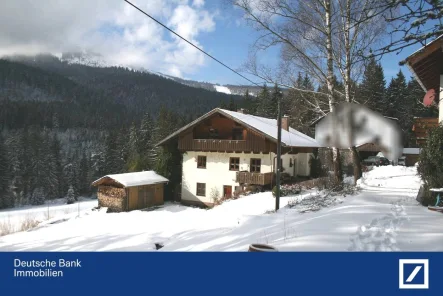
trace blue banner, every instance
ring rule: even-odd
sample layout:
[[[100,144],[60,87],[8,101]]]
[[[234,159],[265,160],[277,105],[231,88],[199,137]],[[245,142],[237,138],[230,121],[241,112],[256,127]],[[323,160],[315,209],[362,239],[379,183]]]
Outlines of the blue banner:
[[[215,295],[392,295],[442,295],[443,269],[443,253],[283,253],[168,253],[164,252],[142,253],[119,253],[111,252],[101,253],[31,252],[18,252],[14,253],[0,253],[0,295]]]

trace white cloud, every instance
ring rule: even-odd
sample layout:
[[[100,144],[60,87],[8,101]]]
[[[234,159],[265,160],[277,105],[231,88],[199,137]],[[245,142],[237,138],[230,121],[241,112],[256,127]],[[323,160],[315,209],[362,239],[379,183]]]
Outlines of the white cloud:
[[[193,6],[198,7],[198,8],[204,6],[205,1],[203,0],[194,0],[193,2]]]
[[[0,55],[21,54],[32,54],[42,52],[59,52],[83,49],[99,53],[112,62],[135,67],[139,66],[152,70],[180,76],[195,72],[198,68],[204,65],[205,59],[202,53],[166,31],[166,30],[125,2],[120,0],[79,0],[75,1],[67,0],[47,0],[43,1],[21,0],[2,1],[0,12]],[[204,0],[154,0],[144,1],[138,0],[135,4],[148,13],[157,18],[190,40],[201,46],[198,40],[202,33],[215,30],[215,15],[204,8]]]

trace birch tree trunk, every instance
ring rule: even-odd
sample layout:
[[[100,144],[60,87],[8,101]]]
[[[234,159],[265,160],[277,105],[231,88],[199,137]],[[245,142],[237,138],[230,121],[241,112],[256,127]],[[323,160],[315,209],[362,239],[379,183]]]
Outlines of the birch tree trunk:
[[[324,4],[325,8],[325,24],[326,40],[327,62],[327,79],[328,97],[330,112],[335,112],[335,107],[334,90],[335,86],[334,79],[334,67],[333,62],[334,60],[332,44],[332,13],[331,0],[325,0]],[[340,152],[338,148],[334,147],[332,149],[332,158],[334,170],[334,174],[335,180],[337,184],[343,181],[341,164],[340,159]]]
[[[355,0],[346,0],[346,6],[345,11],[346,15],[344,35],[345,51],[345,73],[344,78],[345,98],[346,102],[351,102],[351,70],[352,66],[351,55],[351,36],[350,32],[351,26],[351,2]],[[352,158],[354,170],[353,169],[354,179],[354,184],[356,184],[358,179],[362,176],[362,169],[359,155],[358,151],[355,146],[349,148]]]

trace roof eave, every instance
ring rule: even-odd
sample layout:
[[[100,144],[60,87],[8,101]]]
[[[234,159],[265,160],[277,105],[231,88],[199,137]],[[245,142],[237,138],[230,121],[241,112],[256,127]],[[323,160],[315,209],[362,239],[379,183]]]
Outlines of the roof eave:
[[[221,109],[220,108],[216,108],[203,115],[192,122],[181,128],[155,145],[156,147],[159,146],[163,145],[170,140],[178,136],[184,131],[194,126],[201,121],[216,113],[219,113],[229,118],[234,121],[243,125],[263,135],[270,140],[274,142],[278,142],[276,141],[278,140],[266,134],[252,126],[243,121],[236,118],[225,112]],[[282,146],[288,146],[286,143],[282,142]],[[292,146],[295,147],[297,146]]]
[[[406,65],[410,71],[421,87],[424,91],[425,93],[427,90],[426,88],[416,73],[413,68],[410,64],[408,60],[406,63]]]

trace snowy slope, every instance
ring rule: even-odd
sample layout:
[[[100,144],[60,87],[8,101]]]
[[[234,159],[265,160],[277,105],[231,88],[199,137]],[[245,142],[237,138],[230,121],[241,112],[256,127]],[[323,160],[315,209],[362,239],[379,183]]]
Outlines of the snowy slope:
[[[149,73],[163,77],[191,87],[201,88],[212,91],[235,95],[244,95],[247,89],[252,97],[261,91],[261,87],[256,86],[238,85],[220,85],[218,84],[200,81],[189,80],[157,72],[153,72],[142,67],[135,67],[122,64],[118,64],[110,62],[101,55],[90,51],[83,50],[81,51],[69,52],[53,54],[60,60],[69,64],[78,64],[93,67],[105,68],[108,67],[123,67]]]
[[[218,92],[227,93],[225,94],[230,94],[232,93],[230,89],[227,87],[226,86],[214,85],[215,90]]]
[[[272,213],[275,201],[270,193],[262,193],[245,197],[227,202],[211,210],[206,210],[182,206],[177,204],[168,204],[161,208],[153,211],[134,211],[129,213],[107,214],[103,211],[86,211],[81,218],[73,218],[65,222],[43,225],[39,229],[0,237],[0,250],[25,251],[29,250],[76,251],[130,251],[134,250],[147,251],[155,249],[154,243],[162,243],[166,246],[160,251],[246,251],[250,243],[266,243],[271,244],[284,251],[390,251],[394,250],[409,251],[443,251],[442,214],[430,211],[418,204],[415,199],[420,181],[415,173],[415,168],[394,167],[389,166],[377,168],[363,176],[358,194],[340,198],[337,204],[314,212],[300,213],[297,207],[293,208],[285,207],[291,200],[308,197],[315,192],[305,192],[303,196],[283,197],[281,203],[282,209],[277,213]]]

